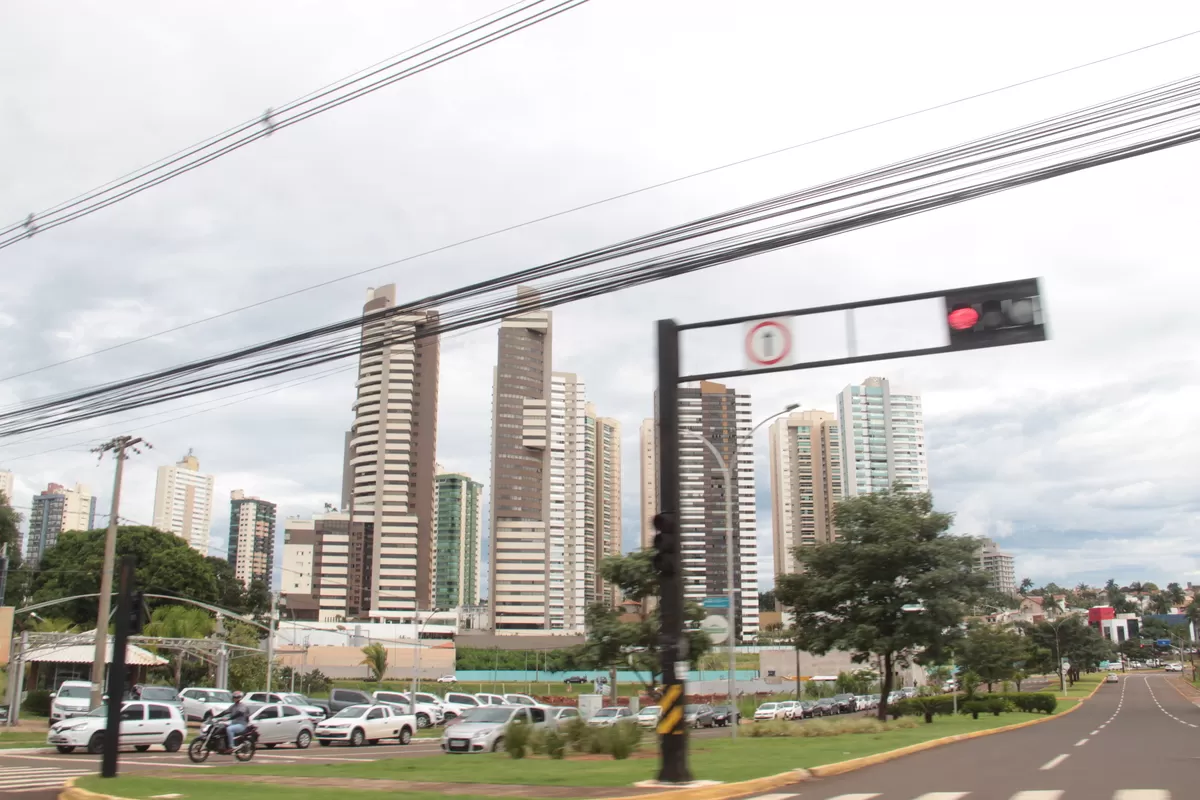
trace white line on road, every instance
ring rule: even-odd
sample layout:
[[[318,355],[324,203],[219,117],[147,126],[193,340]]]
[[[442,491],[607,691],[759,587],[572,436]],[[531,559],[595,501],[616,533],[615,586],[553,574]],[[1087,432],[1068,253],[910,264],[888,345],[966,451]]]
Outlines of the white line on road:
[[[1123,789],[1116,792],[1113,797],[1113,800],[1171,800],[1171,795],[1169,791],[1158,789]]]
[[[882,796],[878,793],[860,793],[856,794],[849,794],[841,795],[828,799],[831,800],[870,800]],[[796,795],[788,795],[784,797],[793,797]]]
[[[1099,729],[1092,731],[1090,735],[1093,736],[1097,735],[1099,733]]]
[[[801,796],[794,793],[771,793],[773,794],[760,795],[756,796],[753,800],[791,800],[791,798],[797,798]],[[874,798],[878,795],[862,795],[862,797]]]
[[[968,796],[969,792],[931,792],[919,796],[914,800],[959,800]]]
[[[1090,740],[1086,738],[1079,740],[1074,746],[1079,747],[1085,744]]]
[[[1013,795],[1009,800],[1059,800],[1065,793],[1061,790],[1028,790],[1021,791]]]
[[[1069,757],[1069,754],[1061,754],[1052,759],[1041,767],[1040,770],[1049,770],[1053,769],[1064,761]]]

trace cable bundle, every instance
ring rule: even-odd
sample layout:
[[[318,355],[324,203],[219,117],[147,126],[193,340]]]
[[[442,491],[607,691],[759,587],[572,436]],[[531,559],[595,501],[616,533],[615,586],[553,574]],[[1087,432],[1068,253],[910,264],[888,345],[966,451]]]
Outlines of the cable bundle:
[[[1200,138],[1200,76],[1193,76],[1111,101],[690,222],[361,317],[355,317],[259,345],[124,380],[40,400],[0,414],[0,436],[12,436],[64,425],[354,357],[399,343],[480,326],[536,307],[553,307],[901,218],[1096,166],[1188,143]],[[412,315],[439,309],[435,322],[394,332],[373,324],[400,315]],[[545,280],[536,301],[514,297],[514,286]],[[670,251],[635,260],[630,257],[666,248]],[[614,266],[586,271],[615,261]]]
[[[0,229],[0,249],[100,210],[201,166],[273,133],[490,44],[577,7],[589,0],[562,0],[552,5],[543,5],[553,0],[530,0],[523,5],[518,3],[427,42],[402,55],[298,99],[152,164],[89,192]]]

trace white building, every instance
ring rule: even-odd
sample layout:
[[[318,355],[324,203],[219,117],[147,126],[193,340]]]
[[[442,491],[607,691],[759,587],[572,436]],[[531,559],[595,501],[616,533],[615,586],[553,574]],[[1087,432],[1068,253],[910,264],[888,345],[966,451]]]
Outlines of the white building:
[[[231,491],[230,526],[226,557],[233,568],[236,576],[247,588],[255,577],[262,581],[270,591],[273,585],[274,549],[276,514],[276,505],[255,497],[249,497],[240,489]]]
[[[157,529],[175,534],[187,541],[192,548],[205,556],[209,554],[211,521],[214,483],[214,476],[199,473],[199,460],[190,452],[174,466],[163,466],[158,469],[152,524]]]
[[[790,414],[775,421],[769,428],[774,563],[776,575],[796,572],[799,566],[793,555],[796,546],[831,542],[835,540],[834,514],[836,503],[842,499],[842,450],[838,423],[834,415],[826,411],[810,410]]]
[[[72,489],[51,482],[45,491],[32,498],[29,519],[29,530],[25,540],[25,561],[30,566],[36,566],[45,552],[57,544],[60,534],[70,531],[87,531],[95,528],[95,512],[96,500],[87,486],[79,483]]]
[[[1016,595],[1018,586],[1015,571],[1015,560],[1012,555],[1001,551],[998,545],[991,539],[983,538],[977,556],[978,567],[990,574],[989,584],[991,588],[1009,595]]]
[[[654,419],[646,419],[641,423],[639,435],[640,467],[641,543],[643,549],[652,547],[655,531],[652,521],[659,509],[659,503],[657,487],[656,454],[656,435]]]
[[[13,503],[14,480],[13,472],[0,470],[0,493],[6,498],[10,505]]]
[[[837,412],[841,433],[844,496],[849,497],[885,490],[900,482],[911,492],[929,492],[928,472],[921,401],[920,395],[894,391],[886,378],[869,377],[860,385],[846,386],[837,398]]]
[[[589,595],[593,593],[596,579],[596,553],[594,542],[589,542],[589,523],[594,517],[594,496],[589,491],[589,474],[594,467],[594,447],[588,447],[589,432],[584,383],[572,373],[553,372],[548,430],[550,453],[550,520],[548,542],[549,568],[546,592],[548,607],[548,629],[582,632]]]

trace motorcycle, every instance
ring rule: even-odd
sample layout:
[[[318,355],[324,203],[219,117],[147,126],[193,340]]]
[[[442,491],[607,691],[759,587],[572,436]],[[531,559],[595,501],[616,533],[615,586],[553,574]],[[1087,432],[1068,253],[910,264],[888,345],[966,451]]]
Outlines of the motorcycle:
[[[189,744],[188,757],[193,763],[203,763],[212,752],[228,754],[227,747],[226,722],[205,722],[200,730],[199,735]],[[240,762],[246,762],[252,759],[257,748],[258,734],[256,727],[252,723],[235,737],[232,754]]]

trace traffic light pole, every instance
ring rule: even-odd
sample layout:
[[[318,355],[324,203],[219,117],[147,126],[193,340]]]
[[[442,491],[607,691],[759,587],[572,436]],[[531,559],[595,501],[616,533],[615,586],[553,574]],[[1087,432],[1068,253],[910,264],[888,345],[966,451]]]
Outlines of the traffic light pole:
[[[122,703],[126,682],[126,653],[131,624],[131,611],[134,607],[135,560],[133,556],[123,556],[120,567],[118,597],[111,663],[109,667],[107,695],[107,716],[101,770],[101,777],[110,778],[117,776],[118,747]]]
[[[673,320],[659,320],[657,324],[658,376],[657,414],[659,513],[655,521],[659,534],[655,537],[663,544],[658,550],[660,632],[659,638],[663,691],[658,729],[660,748],[660,766],[658,781],[665,783],[686,783],[692,781],[687,756],[688,743],[683,711],[686,700],[685,681],[676,668],[677,663],[685,662],[688,654],[684,630],[684,600],[681,556],[679,548],[679,510],[680,506],[678,392],[680,369],[678,324]]]

